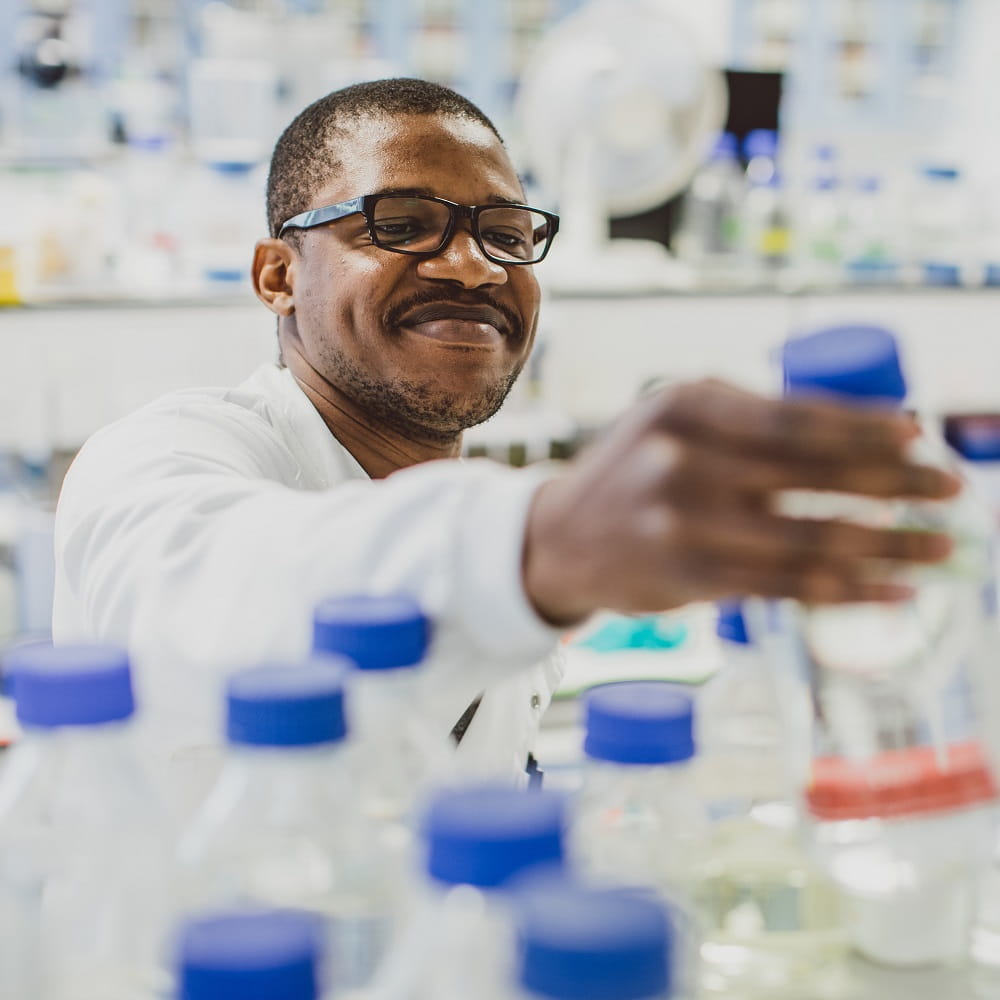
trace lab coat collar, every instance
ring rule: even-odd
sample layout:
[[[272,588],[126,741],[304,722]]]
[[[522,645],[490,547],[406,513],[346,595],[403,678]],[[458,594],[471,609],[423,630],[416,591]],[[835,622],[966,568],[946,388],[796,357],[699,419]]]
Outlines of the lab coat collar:
[[[258,394],[267,401],[270,419],[293,452],[299,465],[308,475],[310,488],[323,489],[349,479],[369,479],[368,474],[347,449],[334,435],[288,369],[275,364],[268,364],[260,367],[240,388]]]

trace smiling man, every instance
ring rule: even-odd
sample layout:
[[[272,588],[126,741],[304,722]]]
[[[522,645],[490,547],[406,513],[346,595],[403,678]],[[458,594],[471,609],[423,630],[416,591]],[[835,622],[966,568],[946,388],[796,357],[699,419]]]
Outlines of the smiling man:
[[[826,601],[893,599],[902,592],[885,578],[887,561],[936,561],[949,551],[943,537],[782,518],[772,502],[778,490],[815,487],[879,496],[945,497],[956,488],[950,477],[906,460],[914,428],[904,417],[841,410],[822,403],[769,401],[712,381],[648,397],[558,476],[458,460],[463,431],[495,413],[529,356],[538,322],[539,290],[534,266],[550,248],[559,220],[529,205],[497,131],[479,110],[451,90],[417,80],[388,80],[346,88],[314,103],[293,121],[275,147],[267,190],[270,236],[256,245],[253,273],[258,298],[276,315],[282,364],[266,364],[238,388],[176,392],[102,431],[87,443],[66,479],[57,519],[56,639],[108,639],[128,644],[138,665],[153,746],[178,767],[215,738],[219,678],[237,665],[307,655],[312,607],[322,598],[341,593],[406,591],[418,599],[436,623],[424,702],[413,705],[446,735],[485,690],[459,752],[479,772],[518,774],[560,674],[555,652],[560,629],[603,607],[637,613],[745,592]]]

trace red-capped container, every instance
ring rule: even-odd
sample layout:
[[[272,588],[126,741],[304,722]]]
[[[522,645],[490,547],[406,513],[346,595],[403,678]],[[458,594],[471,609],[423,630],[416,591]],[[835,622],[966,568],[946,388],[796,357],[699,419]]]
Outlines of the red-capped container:
[[[988,873],[997,831],[1000,648],[993,555],[996,531],[986,507],[969,488],[950,501],[935,504],[811,494],[792,497],[787,513],[803,517],[841,519],[880,528],[949,533],[955,544],[949,560],[906,577],[914,596],[894,604],[780,605],[775,630],[774,652],[809,692],[812,706],[812,767],[802,796],[817,857],[846,896],[852,942],[859,951],[880,962],[902,966],[959,963],[968,955],[978,886]],[[894,409],[903,406],[907,391],[896,340],[889,331],[868,325],[832,328],[787,343],[783,357],[786,390],[793,395],[826,395],[844,404]],[[912,444],[915,461],[958,470],[944,443],[930,427]]]

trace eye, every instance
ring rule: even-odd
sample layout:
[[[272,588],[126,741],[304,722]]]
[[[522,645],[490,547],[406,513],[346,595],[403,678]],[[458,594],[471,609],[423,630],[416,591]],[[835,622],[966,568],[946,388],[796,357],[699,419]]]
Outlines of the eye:
[[[530,234],[507,228],[493,228],[482,232],[482,237],[484,241],[514,257],[527,257],[531,255],[532,240]]]
[[[427,232],[427,226],[423,221],[415,217],[403,217],[390,219],[381,219],[376,222],[374,228],[379,241],[392,244],[403,244],[425,236]]]

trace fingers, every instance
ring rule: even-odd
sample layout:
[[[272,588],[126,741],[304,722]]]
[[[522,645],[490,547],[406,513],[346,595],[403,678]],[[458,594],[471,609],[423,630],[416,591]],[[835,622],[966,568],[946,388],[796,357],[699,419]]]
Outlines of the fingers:
[[[763,559],[771,563],[810,567],[828,561],[840,570],[851,569],[854,563],[869,564],[882,562],[931,564],[947,558],[954,547],[950,536],[922,531],[888,530],[834,520],[820,520],[783,517],[766,512],[734,511],[727,518],[698,515],[687,518],[679,532],[685,545],[693,550],[703,550],[717,561],[734,562]]]
[[[833,566],[803,568],[780,566],[764,567],[728,566],[712,578],[703,581],[703,587],[709,599],[717,599],[731,595],[756,596],[767,598],[790,598],[806,604],[839,604],[861,602],[889,603],[910,599],[913,595],[912,588],[889,581],[869,579],[845,568],[839,570]]]
[[[846,407],[815,400],[771,400],[715,380],[670,387],[653,398],[654,421],[664,430],[698,442],[738,453],[748,453],[819,462],[840,462],[846,460],[873,463],[883,459],[899,458],[904,448],[919,433],[915,423],[905,415],[872,408]]]
[[[671,497],[678,500],[704,498],[722,493],[751,495],[770,494],[786,490],[812,490],[848,493],[877,498],[907,498],[917,500],[944,500],[954,495],[961,487],[957,477],[941,469],[911,463],[898,456],[877,461],[832,462],[795,458],[783,461],[732,454],[723,459],[693,444],[684,454],[684,460],[672,466],[665,488]]]

